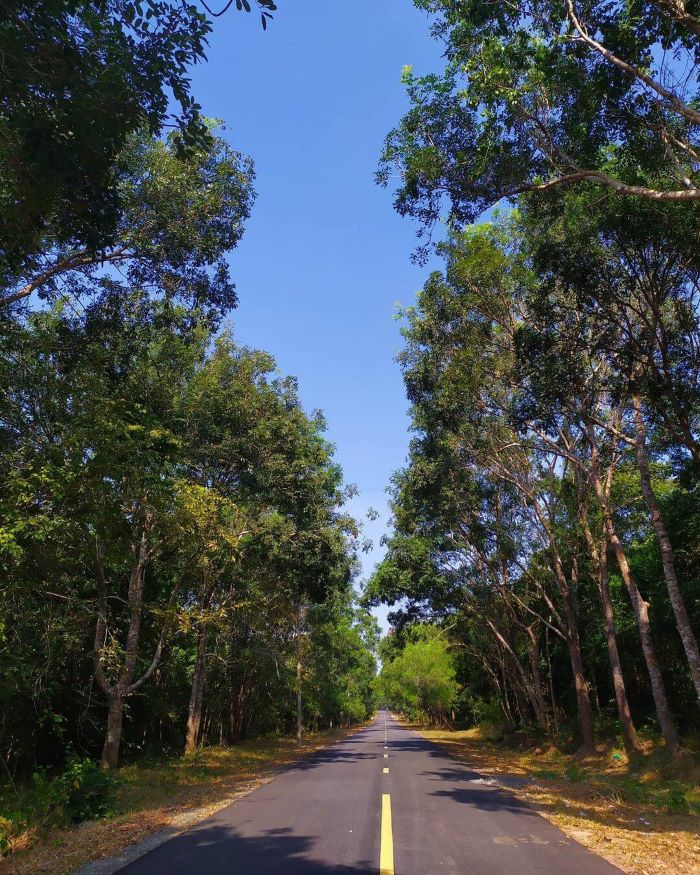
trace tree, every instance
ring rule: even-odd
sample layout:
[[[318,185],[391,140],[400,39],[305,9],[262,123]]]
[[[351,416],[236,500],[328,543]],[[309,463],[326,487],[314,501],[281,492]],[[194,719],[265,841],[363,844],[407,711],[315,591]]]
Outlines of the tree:
[[[429,626],[419,626],[413,634],[413,639],[390,661],[384,664],[377,680],[378,697],[384,705],[403,712],[414,718],[425,718],[436,724],[444,723],[456,694],[454,671],[447,643],[436,628]]]
[[[646,0],[632,7],[595,1],[583,7],[572,0],[562,3],[538,0],[507,6],[451,0],[416,0],[417,6],[437,15],[433,33],[445,46],[446,67],[442,73],[416,77],[409,67],[403,73],[412,107],[387,139],[378,179],[387,184],[397,169],[400,180],[395,202],[398,212],[416,217],[426,231],[433,228],[447,200],[450,225],[468,223],[500,199],[528,191],[546,191],[587,182],[612,193],[664,202],[683,202],[689,210],[700,198],[698,140],[700,128],[695,67],[700,21],[685,5]],[[684,64],[693,73],[683,75]]]
[[[157,136],[168,126],[178,127],[178,152],[185,153],[192,148],[206,148],[207,131],[190,88],[189,66],[204,61],[207,39],[213,27],[204,12],[185,0],[46,0],[36,3],[23,0],[5,2],[0,34],[0,52],[5,70],[0,98],[3,108],[0,124],[0,283],[3,287],[25,269],[25,259],[46,249],[46,238],[59,247],[96,253],[113,245],[124,205],[116,163],[130,137],[145,126],[149,135]],[[258,2],[264,24],[275,5],[268,0]],[[250,11],[251,4],[236,2],[236,8]]]
[[[178,155],[179,137],[173,134],[164,141],[151,139],[143,129],[131,135],[116,162],[115,178],[121,206],[112,245],[98,250],[56,240],[25,260],[22,267],[7,284],[0,300],[0,309],[28,300],[34,294],[46,301],[67,300],[70,306],[79,306],[109,288],[113,294],[134,284],[166,298],[182,301],[192,309],[200,308],[216,318],[236,304],[235,290],[224,255],[238,244],[252,205],[254,172],[251,161],[232,150],[217,134],[214,123],[207,125],[210,135],[203,144],[194,146],[185,157]]]

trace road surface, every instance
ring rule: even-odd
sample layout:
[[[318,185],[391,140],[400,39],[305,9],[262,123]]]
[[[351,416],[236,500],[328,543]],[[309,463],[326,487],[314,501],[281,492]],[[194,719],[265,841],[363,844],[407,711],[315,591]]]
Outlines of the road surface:
[[[478,774],[417,734],[403,727],[382,711],[371,726],[315,754],[238,801],[120,870],[125,875],[350,875],[354,873],[380,873],[384,875],[556,875],[613,875],[620,870],[580,846],[508,792],[484,783]]]

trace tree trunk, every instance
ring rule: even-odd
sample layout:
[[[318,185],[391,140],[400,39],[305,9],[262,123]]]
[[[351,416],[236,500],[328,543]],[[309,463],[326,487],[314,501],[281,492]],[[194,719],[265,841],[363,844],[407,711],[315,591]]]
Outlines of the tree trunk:
[[[568,628],[567,643],[574,680],[583,751],[590,752],[595,751],[595,742],[593,716],[584,669],[577,624],[575,616],[570,616],[572,609],[568,599],[564,601]]]
[[[579,727],[581,732],[582,748],[583,752],[593,752],[595,748],[594,725],[589,693],[584,671],[578,628],[578,618],[575,600],[575,591],[576,581],[572,573],[572,585],[570,586],[565,573],[561,556],[557,547],[552,529],[536,500],[533,500],[533,506],[542,527],[547,534],[552,561],[552,569],[564,608],[564,622],[566,626],[566,639],[575,686]]]
[[[549,628],[545,625],[545,644],[548,669],[548,677],[549,689],[552,707],[552,716],[554,732],[558,735],[559,729],[557,710],[557,705],[555,695],[553,674],[552,670],[551,659],[549,644]]]
[[[599,549],[596,543],[588,521],[587,501],[585,505],[580,499],[579,504],[579,515],[592,562],[596,570],[596,581],[599,596],[603,610],[605,635],[618,715],[622,728],[623,742],[628,753],[639,751],[640,747],[628,702],[617,642],[613,607],[610,595],[607,554],[608,544],[604,531]],[[608,480],[611,480],[612,467],[608,475]]]
[[[648,608],[639,591],[630,568],[622,545],[615,528],[607,498],[600,479],[598,450],[592,425],[588,425],[587,434],[591,451],[591,480],[602,511],[606,534],[611,545],[635,613],[652,692],[658,717],[668,750],[673,755],[677,754],[681,748],[680,741],[668,703],[664,684],[654,651],[648,614]]]
[[[532,677],[532,683],[528,692],[535,715],[538,728],[545,732],[549,732],[549,723],[546,708],[542,691],[542,683],[539,665],[540,657],[537,639],[531,628],[526,629],[528,653],[530,662]]]
[[[644,421],[641,401],[638,396],[632,396],[632,402],[636,435],[635,448],[642,491],[661,552],[664,576],[678,631],[685,651],[697,697],[700,704],[700,652],[697,641],[693,632],[680,589],[675,568],[673,550],[665,523],[659,507],[652,487],[646,448],[646,427]]]
[[[229,732],[231,742],[236,743],[244,740],[245,732],[246,708],[246,698],[247,692],[244,680],[239,682],[234,690],[234,681],[231,677],[229,685]]]
[[[296,663],[296,742],[299,746],[302,740],[303,724],[302,689],[302,643],[301,634],[302,612],[302,606],[300,605],[298,611],[297,657]]]
[[[101,769],[114,769],[118,766],[122,733],[124,705],[124,699],[121,693],[114,693],[109,697],[109,702],[106,734],[101,757]]]
[[[598,573],[598,588],[604,615],[604,624],[610,665],[612,676],[618,715],[622,728],[624,745],[628,753],[639,751],[640,747],[628,702],[617,642],[613,606],[610,596],[607,565],[607,543],[601,549]]]
[[[190,695],[185,750],[185,754],[190,754],[196,751],[202,718],[203,698],[206,669],[206,645],[207,631],[205,623],[200,622],[198,630],[198,648]]]

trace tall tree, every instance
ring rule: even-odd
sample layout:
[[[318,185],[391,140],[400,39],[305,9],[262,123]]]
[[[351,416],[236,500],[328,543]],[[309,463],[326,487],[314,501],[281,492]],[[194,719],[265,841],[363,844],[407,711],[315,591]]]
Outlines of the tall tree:
[[[0,51],[4,72],[0,94],[0,286],[5,287],[25,268],[25,259],[45,249],[48,237],[57,246],[96,253],[112,246],[125,205],[116,162],[131,135],[145,127],[152,137],[173,124],[179,129],[178,146],[180,153],[205,144],[208,134],[190,87],[189,67],[203,61],[212,25],[204,10],[185,0],[40,0],[6,0],[0,25]],[[264,22],[276,5],[270,0],[257,0]],[[236,2],[236,8],[250,11],[251,3]]]
[[[700,201],[698,138],[700,127],[696,58],[700,36],[700,20],[684,5],[645,0],[634,5],[535,0],[504,6],[473,0],[416,0],[416,6],[435,14],[434,34],[445,46],[446,67],[442,73],[416,77],[408,67],[405,76],[412,107],[387,140],[379,179],[387,183],[398,169],[397,210],[416,217],[427,230],[439,219],[445,200],[452,224],[468,223],[501,198],[527,191],[545,191],[587,182],[613,193],[663,202],[683,202],[690,206]]]

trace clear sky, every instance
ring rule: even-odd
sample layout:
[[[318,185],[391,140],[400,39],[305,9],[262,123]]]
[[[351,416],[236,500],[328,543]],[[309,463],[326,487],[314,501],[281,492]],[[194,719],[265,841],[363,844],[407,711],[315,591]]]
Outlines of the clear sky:
[[[380,519],[365,526],[376,547],[363,563],[368,573],[381,555],[378,542],[387,524],[387,485],[392,472],[404,462],[408,440],[405,394],[395,356],[401,341],[394,314],[397,304],[411,304],[429,269],[413,266],[409,256],[416,243],[414,226],[393,212],[390,192],[376,187],[373,178],[384,137],[408,105],[400,78],[402,65],[411,64],[419,72],[439,69],[439,45],[429,37],[429,20],[407,0],[279,0],[279,10],[265,33],[257,15],[230,11],[216,21],[206,64],[193,70],[194,93],[206,114],[225,120],[229,141],[256,161],[258,199],[243,241],[230,258],[241,301],[231,320],[238,342],[273,353],[282,372],[297,376],[305,407],[323,409],[347,481],[356,484],[361,492],[351,509],[361,517],[370,506],[380,511]]]

